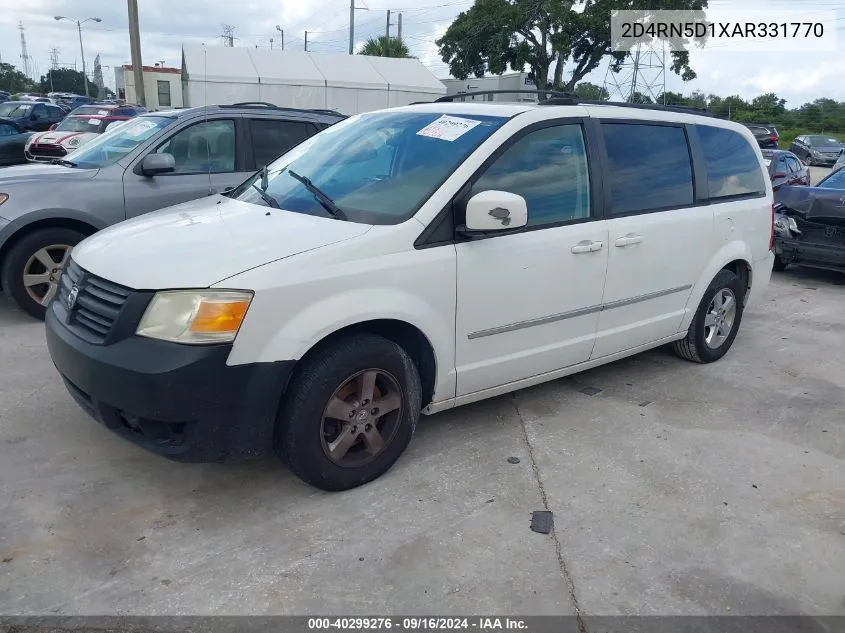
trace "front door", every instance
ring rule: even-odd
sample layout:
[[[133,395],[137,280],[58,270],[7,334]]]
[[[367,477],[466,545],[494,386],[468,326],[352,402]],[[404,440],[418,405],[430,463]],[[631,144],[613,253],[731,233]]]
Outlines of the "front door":
[[[679,328],[691,290],[712,255],[714,230],[712,210],[707,206],[695,206],[692,165],[685,128],[679,124],[626,123],[607,120],[600,125],[606,157],[606,193],[608,233],[608,270],[593,358],[599,358],[655,341],[676,333]]]
[[[476,178],[470,195],[486,190],[501,190],[524,196],[528,209],[528,227],[520,232],[457,243],[457,290],[456,345],[457,396],[468,394],[587,361],[593,346],[607,263],[607,230],[605,222],[595,218],[582,122],[571,120],[524,131]]]
[[[246,178],[245,174],[238,173],[238,158],[236,150],[236,127],[234,119],[213,119],[199,122],[176,131],[151,151],[157,153],[168,153],[174,156],[176,170],[171,173],[148,176],[135,172],[142,159],[138,159],[136,165],[126,170],[124,177],[124,192],[127,218],[206,196],[217,190],[236,185]]]

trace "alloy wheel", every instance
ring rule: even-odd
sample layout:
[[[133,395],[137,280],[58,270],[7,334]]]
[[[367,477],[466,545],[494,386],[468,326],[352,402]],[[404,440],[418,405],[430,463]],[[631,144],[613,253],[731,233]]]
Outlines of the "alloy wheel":
[[[31,255],[24,266],[23,277],[23,284],[29,297],[38,304],[46,306],[56,294],[63,269],[69,257],[73,247],[65,244],[53,244],[39,249]]]
[[[368,464],[389,445],[397,431],[402,413],[403,393],[396,378],[388,372],[380,369],[365,369],[347,378],[333,394],[324,410],[320,431],[321,444],[327,457],[338,466],[353,468]]]
[[[730,335],[734,326],[737,311],[736,296],[730,288],[723,288],[715,294],[709,306],[704,320],[705,342],[712,349],[717,349],[722,346]]]

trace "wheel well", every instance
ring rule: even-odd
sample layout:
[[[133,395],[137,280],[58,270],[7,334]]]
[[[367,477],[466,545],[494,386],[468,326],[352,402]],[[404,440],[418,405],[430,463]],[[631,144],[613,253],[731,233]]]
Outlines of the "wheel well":
[[[427,406],[433,399],[436,371],[436,362],[432,346],[426,336],[416,327],[403,321],[387,319],[362,322],[345,327],[330,334],[316,344],[298,361],[297,365],[301,364],[302,360],[311,356],[340,338],[359,333],[368,333],[381,336],[398,344],[410,355],[419,372],[423,393],[423,407]]]
[[[751,268],[745,260],[734,260],[723,267],[723,269],[732,271],[740,280],[745,290],[745,295],[744,299],[747,299],[751,287],[752,279]]]
[[[7,239],[0,248],[0,269],[2,266],[8,252],[20,239],[38,230],[46,228],[66,228],[78,231],[88,236],[96,232],[98,229],[82,221],[66,218],[48,218],[35,221],[22,227]]]

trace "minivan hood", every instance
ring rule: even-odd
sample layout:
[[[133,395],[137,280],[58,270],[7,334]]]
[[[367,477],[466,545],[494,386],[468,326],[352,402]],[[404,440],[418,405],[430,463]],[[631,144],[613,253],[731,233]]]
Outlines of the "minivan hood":
[[[204,288],[254,267],[361,235],[371,229],[369,225],[284,211],[218,196],[207,197],[167,208],[116,224],[84,240],[73,251],[73,260],[85,270],[115,283],[136,289]]]
[[[42,186],[49,179],[59,180],[92,178],[97,173],[99,169],[89,169],[73,168],[60,165],[39,163],[10,166],[0,169],[0,188],[7,184],[13,184],[29,182],[35,182]]]

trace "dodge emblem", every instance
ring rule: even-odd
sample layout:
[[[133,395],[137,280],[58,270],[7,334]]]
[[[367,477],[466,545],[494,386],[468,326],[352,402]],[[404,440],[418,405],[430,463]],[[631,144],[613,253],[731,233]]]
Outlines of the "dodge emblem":
[[[66,302],[67,308],[70,310],[72,310],[77,300],[79,289],[75,284],[71,289],[68,295]]]

